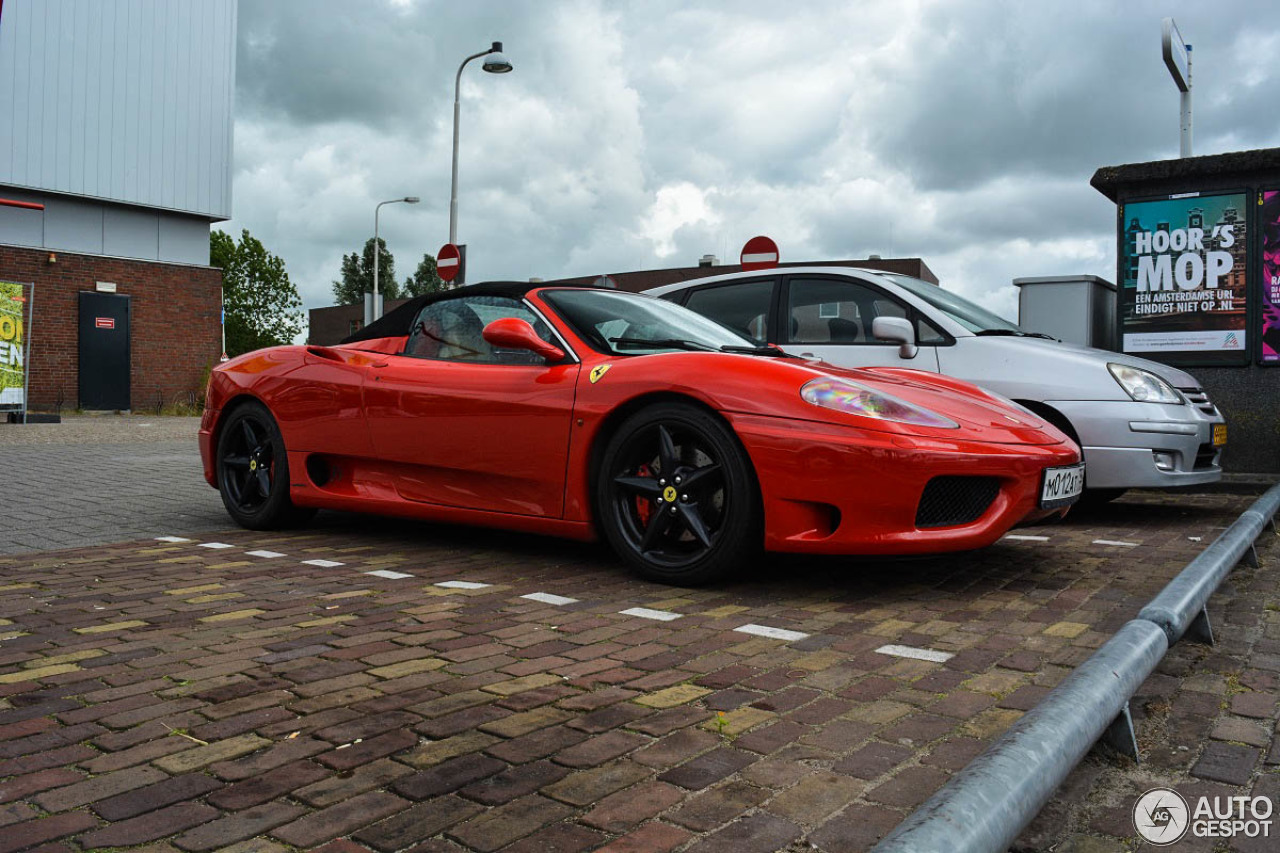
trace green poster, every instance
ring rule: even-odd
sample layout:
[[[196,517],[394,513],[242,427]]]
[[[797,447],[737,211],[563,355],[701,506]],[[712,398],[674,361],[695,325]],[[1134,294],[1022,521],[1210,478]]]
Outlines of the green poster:
[[[0,281],[0,409],[25,409],[25,395],[26,373],[25,367],[26,313],[27,302],[24,284]]]

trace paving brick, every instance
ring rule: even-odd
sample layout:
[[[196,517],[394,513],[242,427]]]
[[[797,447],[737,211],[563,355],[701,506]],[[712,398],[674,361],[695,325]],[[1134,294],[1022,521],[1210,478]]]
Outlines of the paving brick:
[[[757,755],[727,748],[721,747],[691,760],[660,775],[658,779],[692,790],[699,790],[742,769],[757,760]]]
[[[393,786],[396,792],[414,800],[428,799],[452,792],[505,770],[507,766],[503,761],[478,753],[472,753],[451,759],[429,769],[398,780]]]
[[[540,789],[558,781],[570,773],[570,769],[545,760],[520,766],[486,777],[460,790],[462,796],[490,806],[499,805],[536,792]]]
[[[234,844],[263,834],[300,816],[305,811],[301,807],[275,802],[251,808],[204,824],[175,837],[172,842],[179,848],[190,851],[220,850]]]
[[[512,740],[500,742],[487,748],[489,754],[513,764],[535,761],[579,743],[589,737],[586,733],[563,726],[553,726]]]
[[[139,845],[201,825],[217,818],[221,813],[215,808],[197,803],[180,803],[112,824],[108,827],[82,836],[79,842],[89,849],[112,847],[125,847]]]
[[[478,726],[482,731],[505,738],[515,738],[546,727],[563,723],[574,718],[573,713],[553,707],[540,707],[526,712],[514,714]]]
[[[599,849],[599,853],[665,853],[674,850],[687,842],[691,837],[690,833],[680,828],[657,822],[652,822],[641,827]]]
[[[386,792],[368,792],[346,801],[307,815],[273,830],[272,836],[299,847],[312,847],[322,842],[351,833],[409,807],[409,802]]]
[[[759,812],[732,823],[689,846],[686,850],[698,853],[769,853],[785,848],[803,834],[800,827],[788,820],[765,812]]]
[[[683,729],[667,735],[650,745],[639,750],[632,756],[633,760],[651,767],[668,767],[695,755],[710,749],[721,743],[721,738],[715,734],[701,729]]]
[[[346,770],[415,746],[418,742],[418,736],[410,731],[392,731],[345,749],[337,749],[319,756],[318,761],[336,770]]]
[[[687,799],[680,807],[667,813],[667,820],[698,832],[710,831],[738,817],[770,797],[770,792],[745,782],[735,780],[708,789]]]
[[[584,823],[611,833],[621,834],[638,824],[657,815],[681,801],[685,793],[682,789],[656,780],[651,780],[625,789],[602,799],[579,820]]]
[[[328,743],[309,737],[295,737],[275,743],[271,746],[245,757],[228,761],[221,761],[208,767],[208,771],[223,779],[230,781],[253,778],[273,769],[296,761],[313,757],[331,748]]]
[[[629,786],[649,776],[652,771],[623,758],[623,760],[585,771],[574,772],[562,780],[545,787],[543,793],[556,799],[577,806],[585,806],[613,792]]]
[[[296,790],[292,796],[314,807],[323,807],[348,799],[366,791],[386,787],[396,780],[413,773],[413,769],[392,759],[386,758],[377,760]]]
[[[553,756],[555,761],[568,767],[581,768],[596,766],[619,757],[650,743],[649,738],[627,732],[613,731],[598,735],[560,751]]]
[[[905,815],[891,809],[869,804],[855,803],[809,835],[810,844],[827,853],[842,853],[869,850],[900,822]]]
[[[1204,779],[1218,781],[1233,785],[1243,785],[1252,777],[1253,769],[1262,753],[1258,749],[1214,741],[1208,744],[1191,770],[1191,775]]]
[[[97,825],[97,820],[91,815],[81,812],[70,813],[39,818],[8,826],[0,836],[0,853],[15,853],[22,850],[31,850],[41,844],[82,832]]]
[[[535,794],[489,810],[463,823],[455,825],[446,833],[453,839],[483,853],[494,851],[530,834],[547,825],[567,818],[573,812],[569,807],[548,798]]]
[[[152,784],[102,800],[94,804],[93,810],[108,821],[120,821],[177,803],[197,798],[221,787],[222,782],[202,774],[194,773],[172,778],[167,778]]]
[[[230,739],[213,743],[160,758],[154,762],[155,766],[171,774],[180,774],[197,770],[218,762],[246,755],[271,744],[271,741],[255,734],[244,734]]]
[[[227,810],[238,810],[261,804],[328,777],[331,771],[315,763],[303,760],[291,763],[227,786],[209,795],[206,800],[211,804]]]
[[[81,782],[86,776],[82,773],[65,768],[53,768],[8,779],[0,784],[0,803],[29,798],[33,795],[46,790],[63,788]]]
[[[167,778],[163,772],[153,767],[139,767],[97,776],[73,785],[46,792],[35,797],[34,801],[42,808],[50,812],[60,812],[75,808],[142,787]]]
[[[935,768],[927,767],[911,767],[903,770],[887,781],[868,791],[865,798],[870,801],[907,809],[914,808],[922,803],[947,781],[947,774]]]
[[[436,765],[455,757],[483,750],[490,746],[501,742],[498,737],[481,732],[466,732],[441,740],[422,744],[410,752],[398,758],[406,764],[419,769]]]
[[[801,780],[797,785],[784,791],[767,803],[766,808],[772,813],[805,825],[816,825],[855,800],[865,788],[865,783],[839,774],[818,772]]]
[[[418,841],[435,835],[483,811],[483,806],[452,796],[446,796],[416,805],[386,819],[358,831],[353,836],[356,840],[384,853],[406,849]]]
[[[567,822],[563,822],[549,826],[530,835],[505,848],[502,853],[580,853],[598,848],[607,840],[606,836],[592,830]]]

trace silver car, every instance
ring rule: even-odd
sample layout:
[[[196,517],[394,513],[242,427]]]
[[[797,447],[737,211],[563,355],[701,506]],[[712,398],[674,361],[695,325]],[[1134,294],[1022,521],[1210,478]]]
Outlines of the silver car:
[[[647,294],[675,301],[735,329],[799,355],[816,357],[839,366],[900,366],[932,371],[966,380],[1016,402],[1063,430],[1081,445],[1086,463],[1086,496],[1096,502],[1111,499],[1130,487],[1166,487],[1208,483],[1221,478],[1220,453],[1226,442],[1226,422],[1192,375],[1173,367],[1118,353],[1073,345],[1021,330],[1018,326],[934,284],[898,274],[847,267],[789,267],[703,278],[652,289]]]

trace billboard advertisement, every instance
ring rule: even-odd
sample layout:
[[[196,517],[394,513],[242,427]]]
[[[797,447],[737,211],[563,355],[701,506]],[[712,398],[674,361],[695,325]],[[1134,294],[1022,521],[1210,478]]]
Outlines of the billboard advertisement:
[[[1265,365],[1280,366],[1280,190],[1269,190],[1262,193],[1260,209],[1261,261],[1260,362]]]
[[[0,410],[25,409],[26,373],[27,310],[26,284],[0,281]]]
[[[1247,266],[1246,193],[1216,195],[1190,194],[1124,205],[1122,227],[1122,285],[1120,293],[1121,340],[1123,352],[1147,354],[1213,355],[1213,360],[1223,361],[1222,354],[1237,355],[1240,361],[1247,360]]]

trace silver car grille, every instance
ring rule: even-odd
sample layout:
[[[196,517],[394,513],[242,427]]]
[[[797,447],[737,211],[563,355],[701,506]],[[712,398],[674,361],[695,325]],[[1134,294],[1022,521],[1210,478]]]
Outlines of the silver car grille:
[[[1206,414],[1217,417],[1218,413],[1217,409],[1209,398],[1208,394],[1201,388],[1179,388],[1178,390],[1184,395],[1190,404],[1194,406]]]

